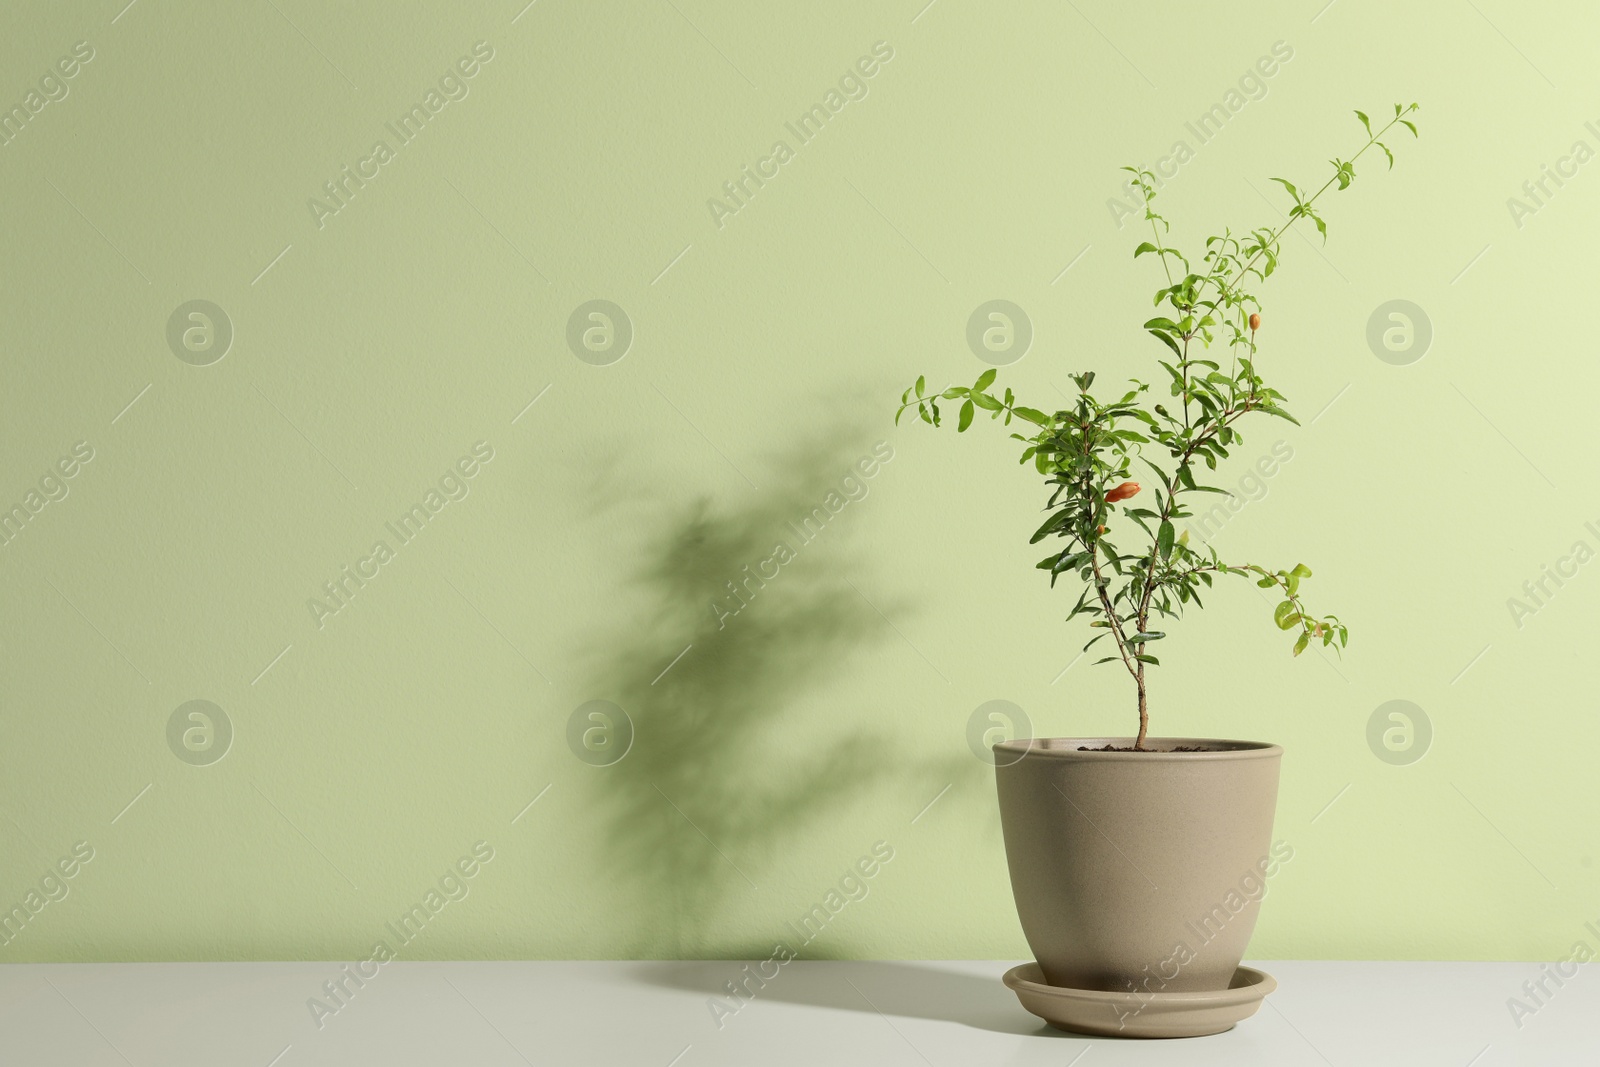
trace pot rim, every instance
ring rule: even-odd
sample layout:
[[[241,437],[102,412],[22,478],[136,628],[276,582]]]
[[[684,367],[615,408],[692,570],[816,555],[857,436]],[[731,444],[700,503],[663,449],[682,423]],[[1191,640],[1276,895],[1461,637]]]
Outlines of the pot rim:
[[[1284,748],[1274,743],[1228,739],[1180,737],[1146,737],[1146,745],[1161,745],[1165,749],[1178,746],[1206,746],[1206,751],[1180,752],[1160,749],[1132,752],[1080,751],[1080,746],[1102,747],[1106,745],[1131,746],[1137,738],[1131,736],[1115,737],[1092,737],[1020,738],[997,743],[992,747],[996,757],[1011,757],[1010,763],[1025,757],[1061,759],[1159,762],[1172,761],[1205,761],[1280,758]]]

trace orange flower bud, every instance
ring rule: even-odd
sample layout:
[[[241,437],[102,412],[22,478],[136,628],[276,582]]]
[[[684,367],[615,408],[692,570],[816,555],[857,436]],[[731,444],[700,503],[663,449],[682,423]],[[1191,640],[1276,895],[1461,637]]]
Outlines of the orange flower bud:
[[[1130,498],[1142,490],[1140,484],[1135,481],[1126,481],[1115,487],[1108,492],[1105,499],[1109,503],[1115,503]]]
[[[1100,524],[1097,528],[1097,533],[1102,534],[1102,535],[1108,532],[1108,527]]]
[[[1249,327],[1252,332],[1259,329],[1261,320],[1259,313],[1251,313],[1248,320]]]

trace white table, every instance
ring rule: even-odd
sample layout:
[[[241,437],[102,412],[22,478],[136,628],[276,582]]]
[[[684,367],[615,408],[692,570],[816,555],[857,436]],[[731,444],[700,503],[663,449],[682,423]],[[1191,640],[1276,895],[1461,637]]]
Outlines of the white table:
[[[1043,1065],[1083,1067],[1159,1064],[1295,1067],[1584,1065],[1600,1063],[1600,977],[1586,964],[1560,988],[1546,978],[1551,995],[1518,1029],[1505,1002],[1541,974],[1539,964],[1257,961],[1281,983],[1258,1014],[1228,1033],[1207,1038],[1157,1042],[1078,1037],[1052,1031],[1024,1012],[999,980],[1008,962],[790,962],[718,1029],[707,999],[741,973],[738,962],[389,962],[361,986],[346,977],[344,1005],[315,1024],[307,1002],[343,975],[340,963],[50,964],[0,966],[0,1063],[8,1067],[304,1067],[308,1065],[422,1065],[625,1064],[643,1067],[702,1067],[706,1065]]]

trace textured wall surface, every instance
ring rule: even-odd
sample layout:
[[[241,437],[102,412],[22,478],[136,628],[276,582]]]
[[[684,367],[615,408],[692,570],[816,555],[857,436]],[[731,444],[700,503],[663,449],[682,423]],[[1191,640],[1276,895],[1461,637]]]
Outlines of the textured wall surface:
[[[1233,557],[1315,568],[1315,602],[1351,625],[1346,656],[1292,658],[1257,590],[1241,582],[1172,630],[1152,694],[1156,733],[1275,740],[1286,747],[1277,834],[1294,849],[1270,882],[1255,957],[1563,959],[1599,912],[1593,623],[1600,596],[1600,493],[1590,429],[1600,370],[1580,310],[1592,305],[1600,183],[1600,85],[1588,8],[1502,3],[1158,5],[926,2],[781,5],[682,0],[237,5],[111,1],[7,7],[0,54],[0,190],[6,206],[0,277],[1,528],[0,904],[13,911],[0,960],[369,958],[381,942],[402,958],[766,955],[817,902],[836,904],[806,956],[1022,957],[988,768],[969,744],[992,724],[1047,735],[1126,734],[1134,723],[1128,679],[1076,657],[1086,635],[1032,565],[1041,490],[999,428],[983,421],[964,437],[891,421],[898,393],[918,375],[966,384],[982,369],[968,321],[997,299],[1028,348],[990,355],[1025,403],[1053,409],[1074,370],[1156,379],[1158,345],[1140,330],[1157,277],[1117,166],[1163,166],[1175,239],[1192,250],[1214,230],[1280,224],[1287,201],[1271,176],[1312,184],[1363,138],[1350,111],[1420,101],[1421,140],[1397,139],[1394,171],[1365,156],[1354,187],[1325,201],[1330,236],[1292,235],[1264,293],[1263,367],[1303,422],[1251,426],[1223,481],[1238,497],[1198,535]]]

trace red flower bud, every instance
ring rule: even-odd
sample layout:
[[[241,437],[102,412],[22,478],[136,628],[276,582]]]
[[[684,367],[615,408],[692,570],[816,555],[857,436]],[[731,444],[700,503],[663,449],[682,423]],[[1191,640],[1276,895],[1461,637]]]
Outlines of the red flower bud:
[[[1259,313],[1252,313],[1249,317],[1248,321],[1250,330],[1253,332],[1259,329],[1261,320]]]
[[[1107,493],[1105,498],[1108,503],[1115,503],[1130,498],[1142,490],[1140,484],[1135,481],[1126,481],[1115,487]]]

